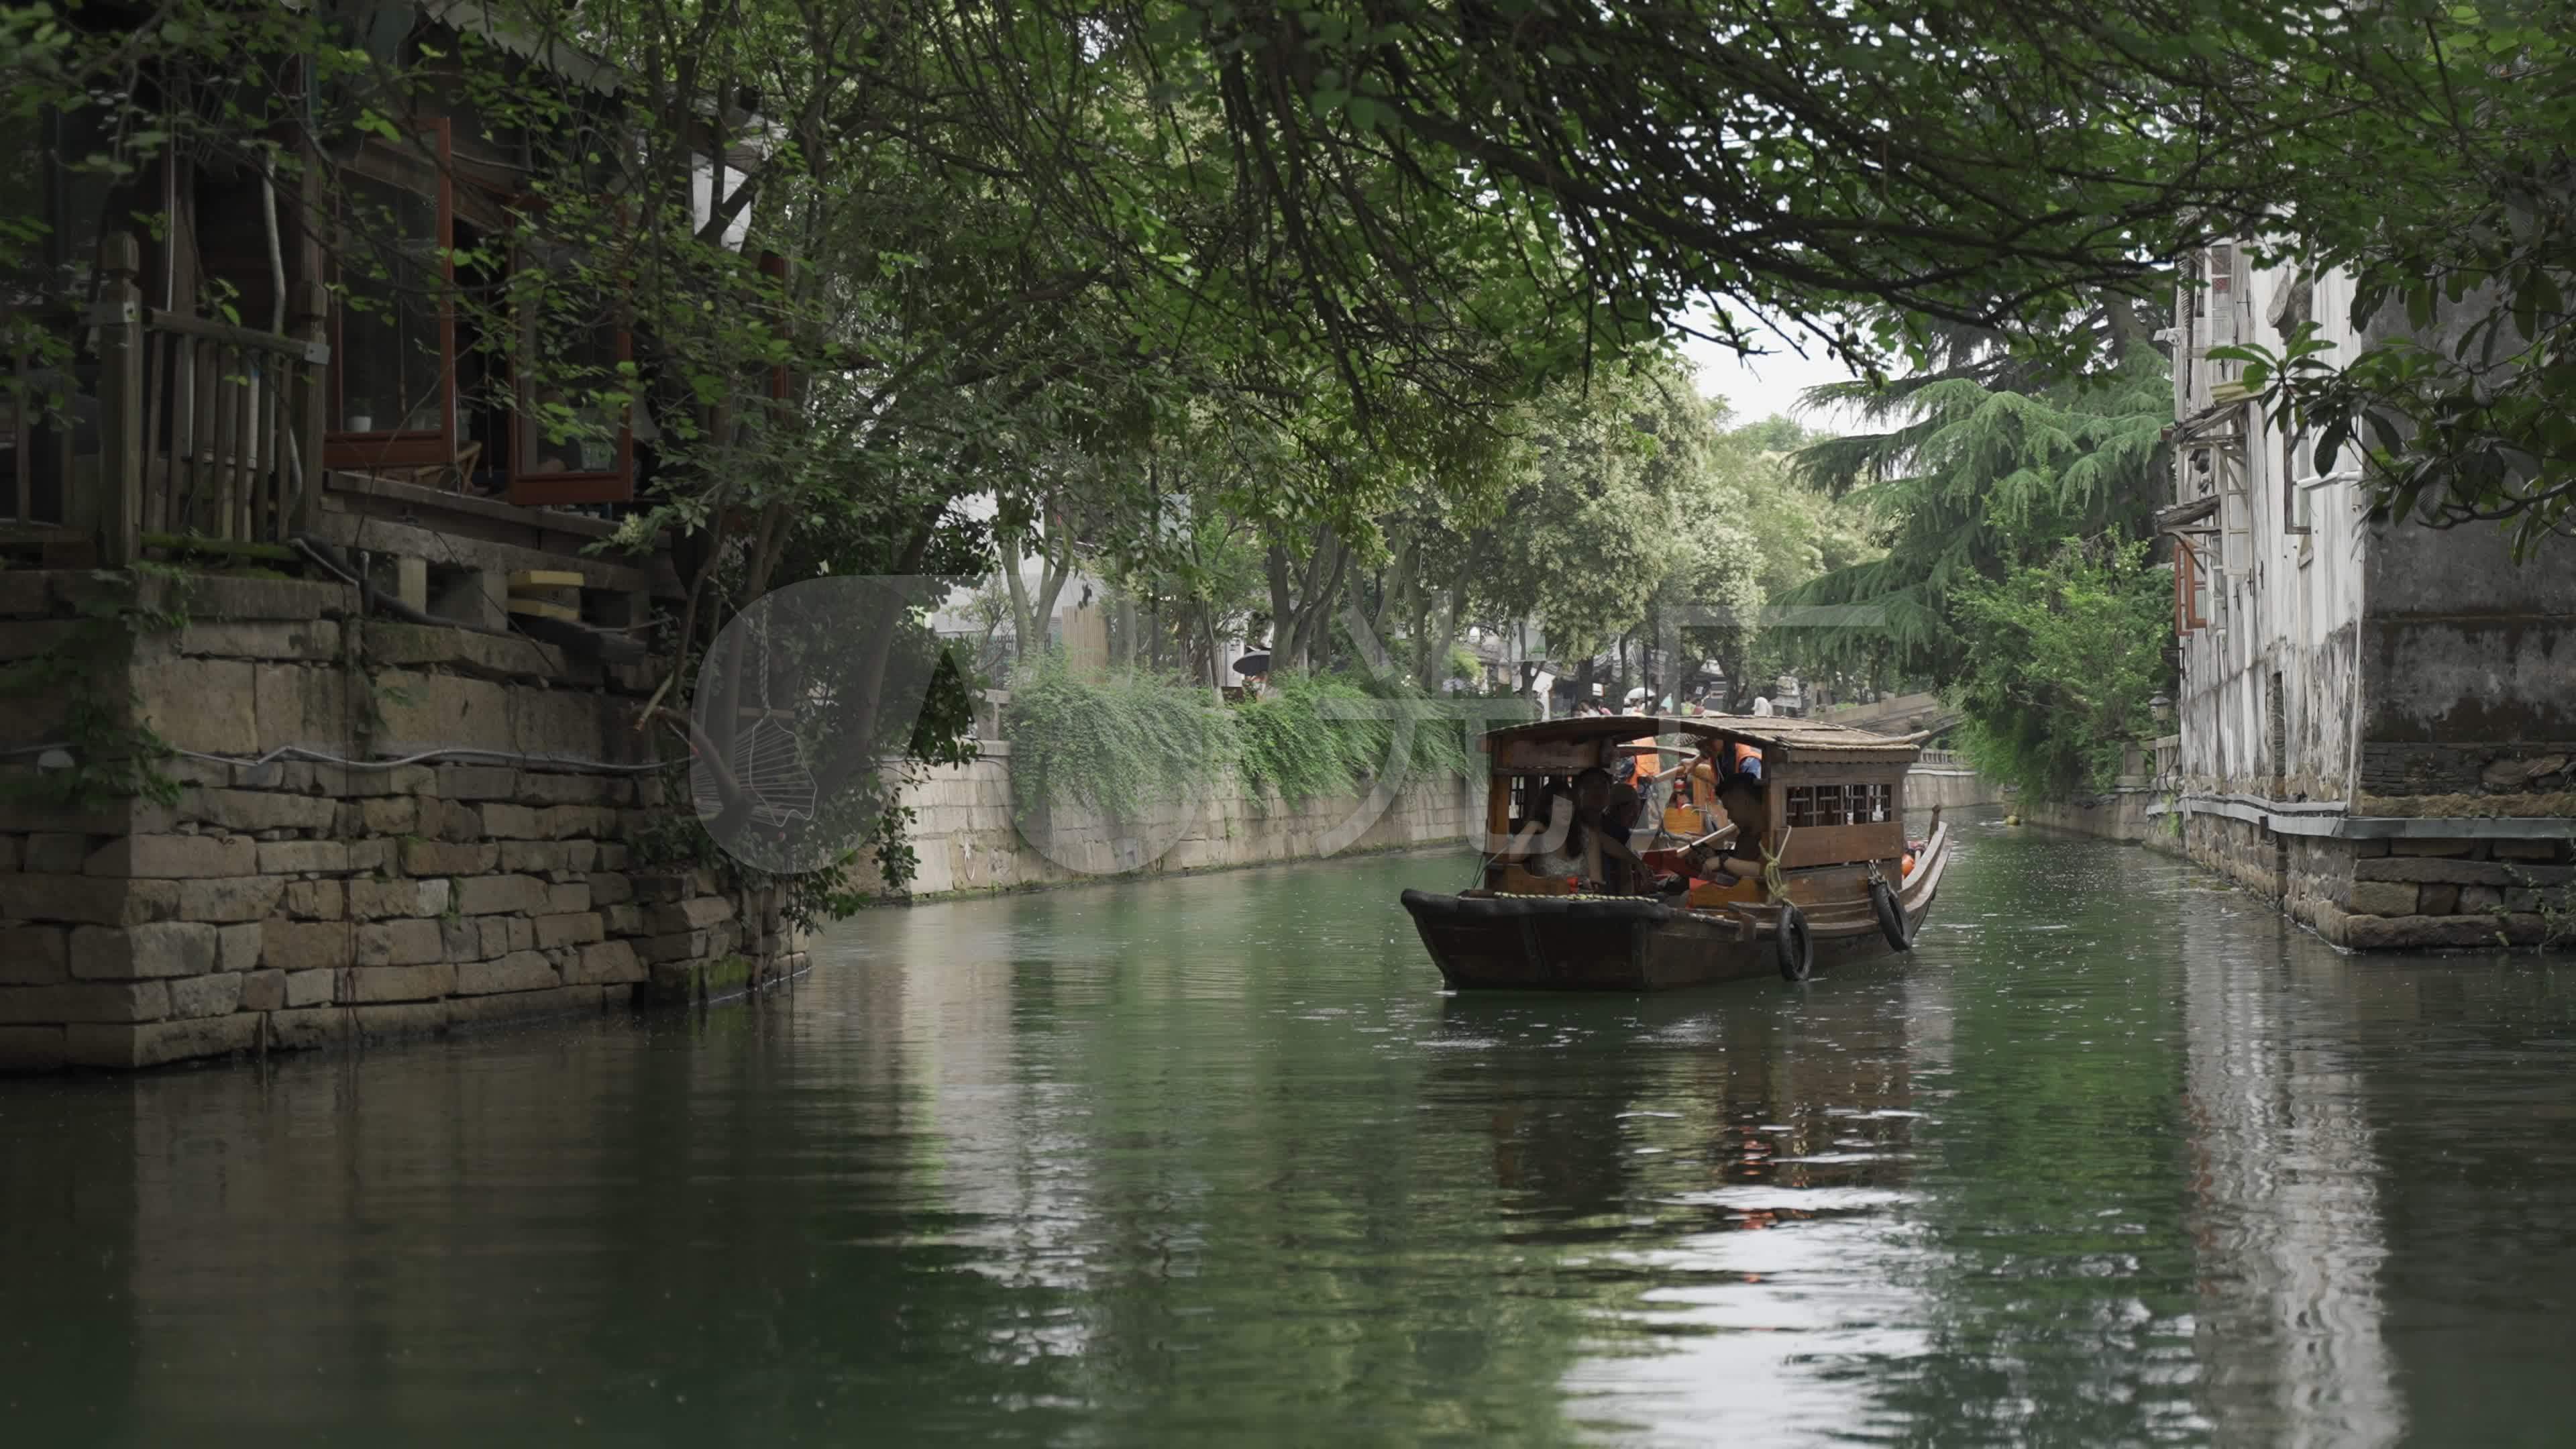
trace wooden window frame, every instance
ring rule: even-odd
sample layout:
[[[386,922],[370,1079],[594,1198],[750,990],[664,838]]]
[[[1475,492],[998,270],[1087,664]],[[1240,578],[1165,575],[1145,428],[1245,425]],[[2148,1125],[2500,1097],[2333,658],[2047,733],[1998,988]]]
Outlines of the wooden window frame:
[[[2207,621],[2199,609],[2199,596],[2206,575],[2199,561],[2197,548],[2184,535],[2176,533],[2175,577],[2176,581],[2175,622],[2177,635],[2187,635],[2207,625]]]
[[[343,429],[325,430],[323,466],[355,470],[453,465],[457,458],[458,421],[456,330],[454,299],[454,189],[450,122],[444,118],[424,118],[409,129],[432,138],[436,154],[434,188],[439,275],[443,290],[437,305],[440,354],[440,427],[435,430],[390,429],[355,432]],[[329,262],[332,286],[328,416],[335,421],[345,417],[343,375],[350,354],[344,336],[346,309],[340,288],[342,237]],[[406,187],[402,180],[359,168],[354,161],[337,168],[381,184]]]
[[[2301,435],[2284,430],[2282,437],[2283,532],[2288,536],[2302,537],[2313,533],[2313,523],[2301,521],[2300,502],[2305,491],[2299,481],[2296,463]]]
[[[606,471],[527,472],[522,468],[528,430],[536,425],[529,378],[524,367],[514,366],[503,499],[513,505],[535,507],[632,502],[635,496],[634,402],[629,401],[616,443],[616,462]],[[614,334],[614,362],[622,364],[634,361],[633,333],[621,298]],[[524,356],[534,348],[533,320],[522,316],[515,301],[510,315]],[[524,264],[524,250],[514,245],[511,269],[514,275]],[[521,198],[515,205],[530,210],[543,209],[539,198]]]

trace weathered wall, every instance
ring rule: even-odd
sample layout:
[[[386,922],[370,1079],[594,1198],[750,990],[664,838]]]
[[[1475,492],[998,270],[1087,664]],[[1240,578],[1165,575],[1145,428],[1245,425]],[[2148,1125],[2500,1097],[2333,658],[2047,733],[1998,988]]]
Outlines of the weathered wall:
[[[727,890],[712,871],[646,863],[634,843],[671,814],[654,775],[626,770],[659,744],[628,726],[645,673],[577,663],[531,640],[359,619],[352,589],[303,582],[203,579],[190,586],[185,628],[130,637],[130,658],[97,660],[112,694],[131,690],[135,717],[184,754],[163,768],[183,784],[177,799],[71,812],[14,799],[0,817],[0,1067],[133,1066],[239,1051],[309,1047],[619,1004],[650,988],[682,996],[784,974],[801,966],[768,895]],[[86,574],[10,574],[5,652],[17,659],[57,646]],[[0,713],[0,748],[59,739],[67,700],[56,697]],[[353,761],[387,761],[429,750],[494,752],[369,768],[262,756],[292,746]]]
[[[939,767],[906,788],[902,800],[915,811],[910,837],[920,863],[910,894],[917,897],[1057,885],[1110,877],[1226,868],[1468,840],[1480,826],[1482,801],[1477,785],[1455,779],[1414,784],[1377,808],[1359,796],[1338,795],[1290,803],[1270,791],[1248,793],[1230,783],[1203,796],[1156,808],[1137,821],[1114,821],[1090,810],[1057,811],[1023,824],[1015,822],[1007,754],[994,754],[962,767]]]
[[[2147,814],[2160,797],[2145,787],[2118,787],[2107,793],[2077,801],[2019,806],[2018,812],[2026,823],[2126,843],[2152,843],[2165,831],[2160,819]]]
[[[2501,528],[2372,524],[2351,450],[2324,476],[2305,440],[2283,437],[2254,403],[2239,404],[2242,467],[2196,471],[2189,440],[2179,446],[2177,504],[2218,492],[2215,533],[2194,538],[2210,568],[2206,627],[2188,633],[2181,645],[2182,786],[2190,793],[2285,802],[2344,801],[2354,815],[2463,816],[2576,816],[2576,567],[2576,542],[2551,538],[2534,557],[2516,562]],[[2234,295],[2234,335],[2279,349],[2275,304],[2311,307],[2327,337],[2349,353],[2364,341],[2349,325],[2350,280],[2331,274],[2312,287],[2287,268],[2241,273]],[[2179,415],[2199,414],[2238,365],[2193,359],[2177,370]],[[2203,296],[2202,309],[2229,303]]]
[[[1906,775],[1905,802],[1909,815],[1934,808],[1953,808],[2002,803],[2004,796],[2000,789],[1963,765],[1947,763],[1926,763],[1912,768]]]
[[[2193,539],[2211,561],[2206,624],[2181,639],[2179,792],[2190,856],[2274,897],[2333,941],[2354,946],[2462,945],[2537,939],[2546,927],[2526,876],[2562,869],[2576,824],[2576,546],[2554,538],[2532,559],[2515,562],[2499,529],[2373,524],[2351,451],[2323,478],[2305,439],[2283,437],[2253,402],[2225,403],[2215,391],[2239,366],[2206,358],[2209,344],[2248,339],[2278,349],[2281,318],[2309,311],[2345,353],[2366,342],[2350,325],[2351,282],[2337,273],[2310,285],[2288,268],[2249,273],[2239,261],[2230,293],[2183,294],[2185,349],[2176,361],[2177,417],[2190,426],[2238,425],[2241,466],[2201,473],[2189,462],[2195,439],[2181,441],[2176,504],[2218,496],[2218,512]],[[2471,297],[2436,327],[2454,332],[2482,303]]]
[[[2209,570],[2203,626],[2182,639],[2179,696],[2181,786],[2198,793],[2294,800],[2345,799],[2350,791],[2359,690],[2353,639],[2364,609],[2368,527],[2349,449],[2323,487],[2312,453],[2271,428],[2259,407],[2243,403],[2236,412],[2243,435],[2236,472],[2219,463],[2203,474],[2192,463],[2193,443],[2177,444],[2177,504],[2216,493],[2221,509],[2192,540]],[[2297,279],[2284,270],[2243,274],[2233,295],[2232,336],[2279,349],[2281,337],[2267,317]],[[2212,385],[2235,377],[2241,366],[2192,358],[2176,366],[2178,416],[2188,418],[2210,407]],[[2312,305],[2329,338],[2348,342],[2349,283],[2337,275],[2317,284]],[[2194,349],[2211,346],[2214,317],[2192,318]],[[2304,497],[2309,532],[2291,530],[2292,497]],[[2227,307],[2226,299],[2184,296],[2184,308]],[[2280,727],[2277,750],[2273,717],[2277,677]]]
[[[2508,815],[2576,816],[2576,542],[2552,538],[2535,557],[2516,565],[2503,532],[2491,526],[2440,531],[2398,526],[2375,531],[2368,555],[2359,782],[2355,813],[2419,816]]]

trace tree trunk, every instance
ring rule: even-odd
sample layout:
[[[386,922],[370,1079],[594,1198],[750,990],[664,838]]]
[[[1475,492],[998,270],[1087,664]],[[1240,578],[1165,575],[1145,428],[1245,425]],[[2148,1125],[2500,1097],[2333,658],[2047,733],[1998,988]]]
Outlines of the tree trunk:
[[[1443,657],[1458,633],[1459,618],[1464,604],[1464,590],[1454,588],[1446,591],[1445,598],[1433,636],[1438,654]],[[1426,688],[1437,688],[1436,684],[1427,683]]]
[[[1271,665],[1274,673],[1290,667],[1294,615],[1288,555],[1284,545],[1274,542],[1268,548],[1264,559],[1271,604]]]

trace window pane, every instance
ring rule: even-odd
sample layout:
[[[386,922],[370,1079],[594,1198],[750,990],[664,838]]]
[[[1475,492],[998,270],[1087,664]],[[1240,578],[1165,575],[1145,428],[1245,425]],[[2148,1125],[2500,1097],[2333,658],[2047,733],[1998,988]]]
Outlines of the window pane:
[[[531,353],[536,359],[528,406],[521,419],[519,471],[524,474],[613,472],[618,466],[620,436],[626,421],[623,403],[603,407],[598,395],[611,389],[618,379],[618,331],[609,320],[567,325],[549,316],[545,334],[528,340]]]
[[[435,200],[365,177],[348,176],[351,235],[342,268],[343,301],[340,429],[350,432],[443,431],[445,403],[439,293],[443,277]]]

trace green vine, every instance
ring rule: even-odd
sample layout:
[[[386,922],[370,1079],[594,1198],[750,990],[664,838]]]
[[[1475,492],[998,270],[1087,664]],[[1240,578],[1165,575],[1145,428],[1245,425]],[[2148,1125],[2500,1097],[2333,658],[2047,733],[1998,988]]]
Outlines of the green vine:
[[[2562,884],[2554,893],[2530,872],[2522,868],[2509,866],[2507,870],[2522,890],[2530,892],[2533,911],[2540,918],[2541,935],[2534,947],[2544,950],[2552,949],[2576,938],[2576,883]],[[2512,912],[2510,900],[2496,910],[2500,924],[2508,922]]]
[[[919,860],[908,839],[914,813],[911,808],[887,802],[874,817],[865,842],[844,852],[831,868],[780,876],[749,866],[722,849],[687,803],[690,799],[688,768],[682,765],[662,774],[668,806],[626,832],[630,868],[712,869],[731,891],[776,892],[784,926],[791,932],[809,932],[877,903],[877,899],[861,889],[853,878],[863,852],[874,855],[889,891],[898,891],[911,880]]]
[[[1206,689],[1139,674],[1090,675],[1070,669],[1061,655],[1052,652],[1029,659],[1013,677],[1009,724],[1014,817],[1025,824],[1052,807],[1077,805],[1132,819],[1150,807],[1200,791],[1235,762],[1239,745],[1231,720]]]
[[[1364,789],[1384,771],[1392,771],[1401,714],[1413,715],[1400,778],[1417,781],[1466,775],[1473,769],[1460,724],[1431,712],[1426,698],[1411,689],[1365,684],[1350,676],[1286,678],[1265,697],[1238,707],[1231,712],[1240,744],[1238,774],[1247,786],[1276,788],[1284,799],[1302,800]]]
[[[11,777],[6,786],[14,793],[59,808],[85,810],[139,798],[166,805],[177,801],[183,782],[159,768],[177,752],[164,738],[141,722],[141,699],[130,681],[134,642],[145,636],[174,632],[186,626],[191,575],[169,565],[138,561],[127,572],[94,571],[90,577],[98,587],[76,591],[70,626],[44,651],[0,668],[0,697],[63,701],[62,737],[72,761],[70,767]],[[151,598],[155,581],[163,585],[160,603]]]
[[[1356,792],[1399,766],[1394,757],[1400,716],[1414,716],[1400,778],[1417,782],[1474,773],[1469,744],[1458,721],[1438,715],[1418,691],[1347,675],[1287,678],[1262,699],[1230,707],[1216,706],[1205,687],[1139,674],[1083,675],[1068,669],[1060,655],[1048,654],[1026,663],[1013,679],[1009,729],[1015,814],[1023,823],[1050,807],[1085,807],[1127,819],[1152,806],[1210,786],[1228,772],[1248,788],[1271,788],[1290,801]]]

